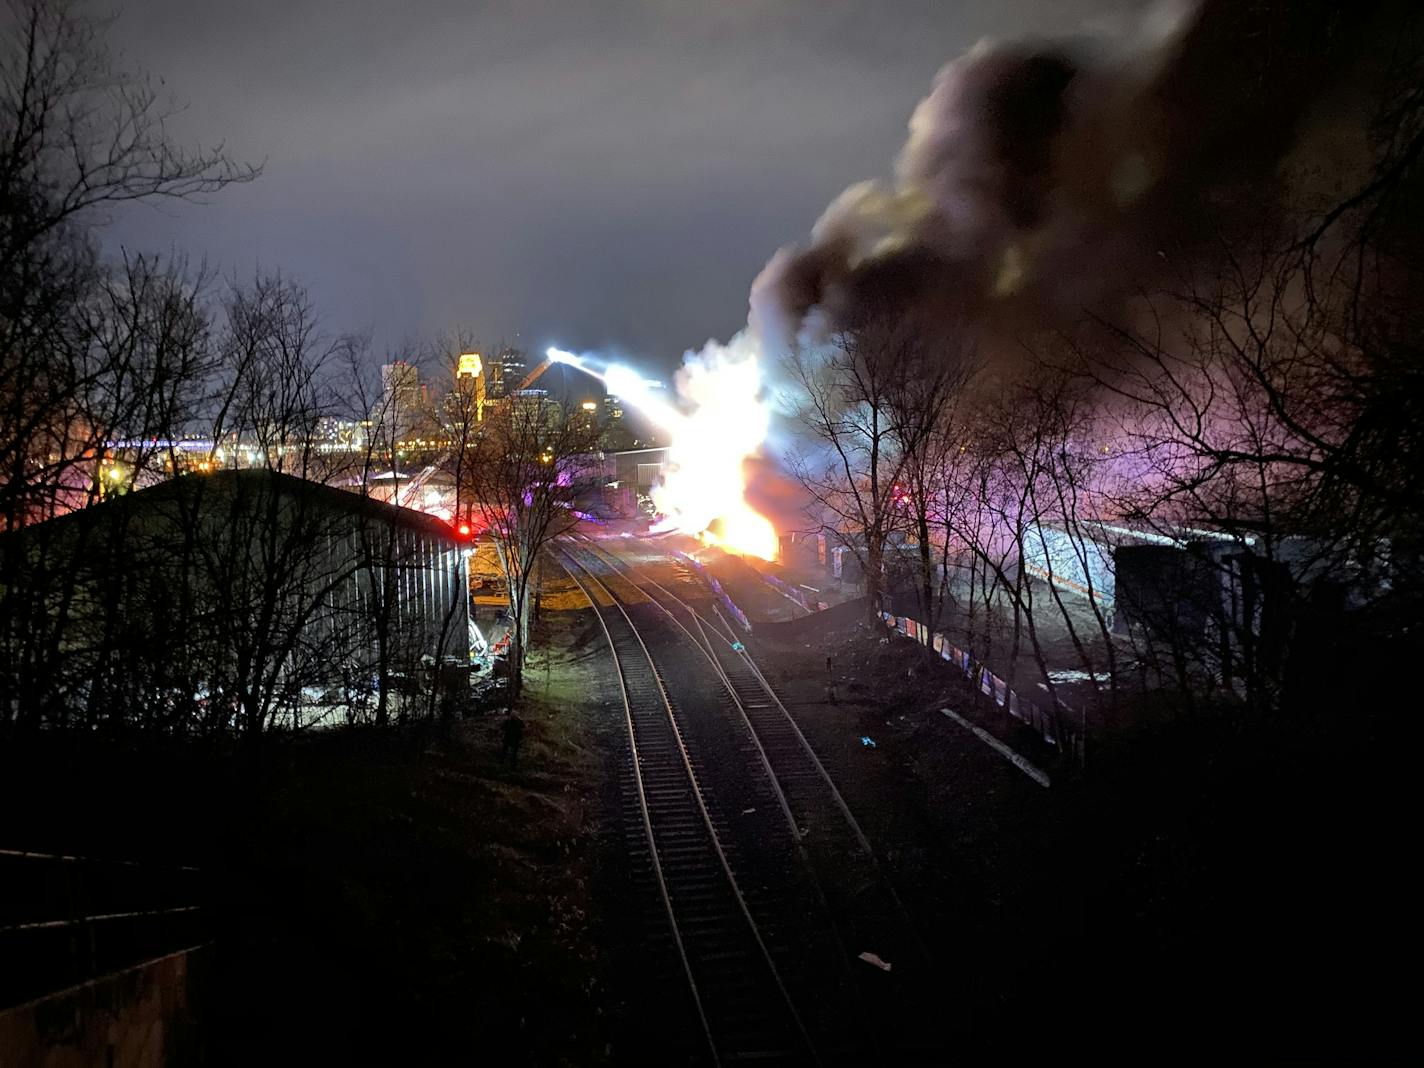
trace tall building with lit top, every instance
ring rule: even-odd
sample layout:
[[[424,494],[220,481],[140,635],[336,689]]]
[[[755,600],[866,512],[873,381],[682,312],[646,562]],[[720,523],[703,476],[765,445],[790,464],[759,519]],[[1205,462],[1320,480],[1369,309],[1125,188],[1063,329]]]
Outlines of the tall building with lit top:
[[[458,427],[472,418],[476,422],[484,421],[486,401],[490,394],[486,374],[488,366],[479,353],[461,353],[458,359],[455,371],[454,388],[446,399],[446,426]]]
[[[458,358],[456,373],[457,380],[464,379],[477,379],[482,375],[483,367],[483,362],[480,354],[475,352],[461,354]]]

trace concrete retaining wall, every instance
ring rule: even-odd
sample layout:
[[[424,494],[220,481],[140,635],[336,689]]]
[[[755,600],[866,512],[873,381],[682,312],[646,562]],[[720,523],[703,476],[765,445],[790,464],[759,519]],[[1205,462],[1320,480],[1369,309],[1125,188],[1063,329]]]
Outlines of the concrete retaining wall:
[[[202,946],[183,950],[11,1009],[0,1012],[0,1067],[73,1068],[105,1064],[111,1068],[152,1068],[199,1063],[203,1058],[200,1029],[200,1009],[210,950]]]

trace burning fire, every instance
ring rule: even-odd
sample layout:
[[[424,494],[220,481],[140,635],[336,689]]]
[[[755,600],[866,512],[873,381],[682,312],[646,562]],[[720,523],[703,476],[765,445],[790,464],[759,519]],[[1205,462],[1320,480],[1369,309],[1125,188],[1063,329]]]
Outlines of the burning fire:
[[[758,352],[745,333],[725,345],[710,341],[697,356],[689,356],[677,378],[678,391],[690,409],[674,432],[669,449],[669,470],[663,482],[652,491],[655,503],[676,528],[699,535],[705,542],[770,560],[777,556],[777,537],[773,525],[747,503],[745,462],[759,453],[770,427],[770,412],[765,398]]]
[[[664,481],[653,489],[653,501],[666,518],[660,528],[682,530],[709,544],[771,560],[777,555],[777,537],[773,524],[745,501],[746,461],[759,454],[770,427],[770,407],[764,392],[758,350],[748,334],[742,333],[725,345],[710,340],[700,353],[688,355],[677,379],[677,389],[686,409],[682,411],[665,401],[655,386],[630,368],[612,364],[599,371],[581,358],[559,351],[559,358],[601,377],[611,392],[650,417],[670,434],[669,463]]]

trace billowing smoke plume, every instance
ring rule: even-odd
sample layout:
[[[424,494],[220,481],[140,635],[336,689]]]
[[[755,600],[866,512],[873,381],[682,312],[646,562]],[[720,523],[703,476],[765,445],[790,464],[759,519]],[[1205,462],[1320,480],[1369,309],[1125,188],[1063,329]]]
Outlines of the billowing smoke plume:
[[[1286,200],[1309,191],[1298,175],[1310,175],[1334,119],[1334,130],[1363,128],[1349,85],[1388,19],[1367,0],[1343,9],[1328,0],[1207,0],[1156,15],[1131,40],[982,44],[943,69],[913,115],[892,182],[853,185],[826,209],[806,246],[778,251],[752,285],[750,331],[687,356],[678,387],[688,411],[661,497],[672,524],[697,534],[708,526],[725,542],[765,556],[770,529],[761,516],[795,513],[801,506],[776,470],[771,438],[796,432],[766,417],[778,356],[797,340],[817,343],[880,318],[919,327],[926,336],[968,337],[987,360],[1021,349],[1017,342],[1041,329],[1058,331],[1126,310],[1133,294],[1180,277],[1232,240],[1272,226]],[[728,440],[717,428],[735,425],[741,433]]]
[[[752,291],[752,323],[769,346],[780,347],[800,334],[815,337],[879,314],[919,316],[926,323],[1058,327],[1107,304],[1166,268],[1202,254],[1224,230],[1262,219],[1262,201],[1271,202],[1283,162],[1299,144],[1304,118],[1357,43],[1369,4],[1287,3],[1264,0],[1220,0],[1153,19],[1135,40],[1113,44],[1083,40],[981,45],[941,70],[931,93],[915,110],[892,184],[861,183],[845,191],[821,216],[806,247],[780,250],[758,277]]]

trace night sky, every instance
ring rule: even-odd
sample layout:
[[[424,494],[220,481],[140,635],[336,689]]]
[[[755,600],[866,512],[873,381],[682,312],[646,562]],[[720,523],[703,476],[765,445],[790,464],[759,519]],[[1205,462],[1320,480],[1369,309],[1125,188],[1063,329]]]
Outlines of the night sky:
[[[487,343],[504,336],[534,350],[552,341],[576,349],[612,348],[653,366],[744,324],[749,283],[776,247],[803,238],[828,201],[853,180],[888,175],[911,112],[941,65],[982,38],[1115,30],[1144,10],[1132,0],[990,0],[986,2],[779,0],[734,3],[532,0],[503,3],[429,2],[146,0],[121,13],[114,36],[124,58],[162,77],[187,106],[170,126],[184,143],[224,139],[231,154],[267,166],[257,183],[224,191],[205,204],[139,207],[118,219],[109,240],[139,249],[177,248],[229,272],[278,267],[310,286],[331,331],[370,329],[381,351],[463,325]]]

